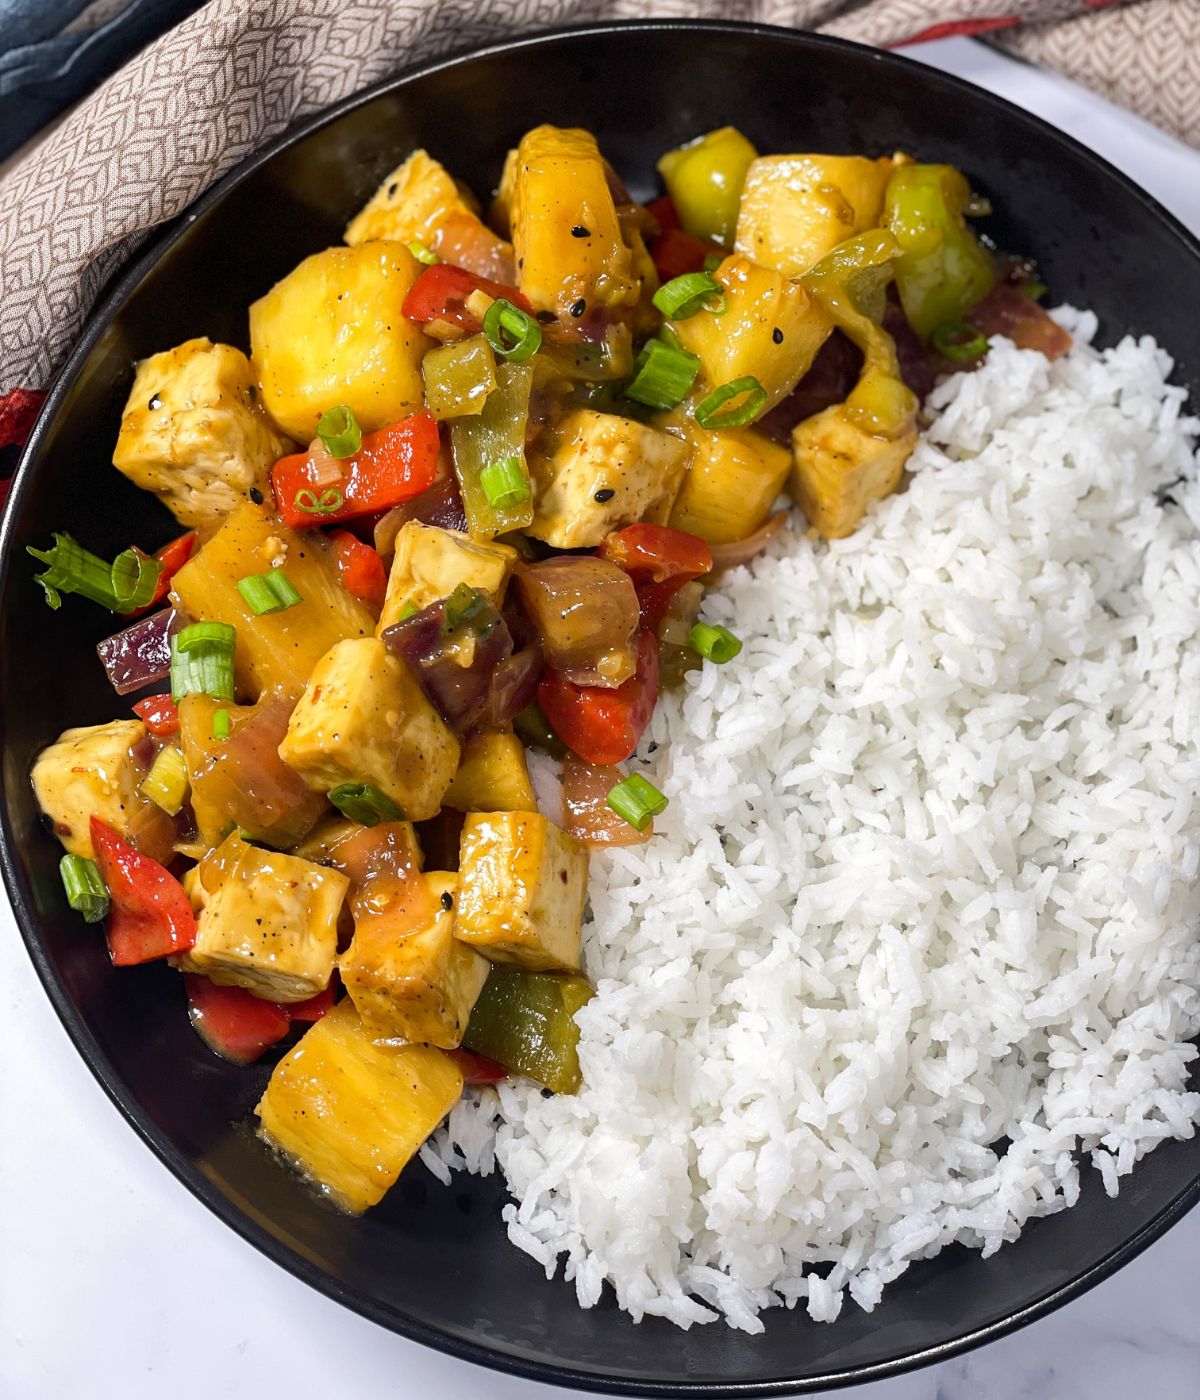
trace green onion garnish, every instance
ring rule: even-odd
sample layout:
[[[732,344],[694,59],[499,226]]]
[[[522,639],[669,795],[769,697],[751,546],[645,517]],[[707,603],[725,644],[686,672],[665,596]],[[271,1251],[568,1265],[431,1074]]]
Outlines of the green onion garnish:
[[[535,319],[507,300],[499,299],[491,304],[483,318],[483,332],[493,350],[513,363],[520,363],[532,357],[540,347],[542,339],[541,328]]]
[[[403,606],[399,615],[399,621],[403,621],[410,617],[416,615],[419,610],[416,604],[410,598]]]
[[[620,780],[606,795],[606,804],[629,824],[639,831],[643,830],[652,818],[662,813],[668,805],[668,798],[645,778],[637,773]]]
[[[391,821],[404,820],[404,813],[393,801],[373,785],[366,783],[344,783],[330,790],[328,796],[332,804],[347,817],[367,827],[372,827],[385,820]]]
[[[169,815],[174,816],[179,812],[187,796],[189,784],[187,769],[181,749],[173,745],[168,745],[159,750],[147,776],[140,785],[139,791]]]
[[[362,443],[362,434],[353,412],[348,406],[343,404],[330,409],[323,413],[317,423],[317,434],[329,455],[338,459],[350,457],[360,450]]]
[[[79,594],[117,613],[128,613],[147,605],[153,597],[162,567],[160,562],[133,549],[124,550],[112,564],[80,546],[70,535],[55,532],[53,536],[54,543],[50,550],[26,549],[30,555],[48,566],[45,572],[35,576],[44,591],[47,603],[54,609],[61,607],[61,593]]]
[[[1021,284],[1019,290],[1032,300],[1039,300],[1048,290],[1047,284],[1039,279],[1033,278]]]
[[[237,633],[232,626],[217,622],[202,622],[186,627],[172,638],[170,675],[172,699],[177,702],[186,694],[205,694],[221,699],[234,700],[234,653]]]
[[[718,664],[724,664],[736,657],[742,648],[742,642],[735,634],[723,626],[713,626],[698,622],[690,630],[688,640],[690,645],[699,655]]]
[[[768,395],[756,378],[752,376],[744,376],[719,387],[707,396],[695,409],[695,420],[703,428],[713,430],[741,427],[753,421],[767,402]],[[724,405],[742,396],[746,396],[743,402],[737,406],[720,412]]]
[[[214,740],[224,741],[229,739],[231,731],[231,720],[228,710],[219,709],[214,712],[212,719],[212,736]]]
[[[417,261],[427,266],[437,265],[441,261],[435,253],[419,240],[414,240],[408,243],[409,250]]]
[[[652,297],[653,305],[665,316],[674,320],[685,319],[696,314],[714,298],[725,299],[720,285],[708,272],[697,272],[678,276],[659,287]]]
[[[464,627],[469,627],[478,635],[486,635],[494,626],[493,610],[486,594],[463,583],[459,583],[444,602],[442,632],[445,637]]]
[[[976,327],[964,322],[950,322],[937,327],[933,332],[931,338],[936,349],[949,360],[956,362],[970,361],[985,353],[988,347],[987,339]]]
[[[105,916],[109,906],[109,896],[107,888],[95,861],[76,854],[67,854],[60,861],[60,874],[70,907],[89,923],[100,922]]]
[[[296,492],[293,503],[295,508],[311,514],[332,514],[344,505],[344,495],[338,487],[331,486],[318,495],[312,489],[302,488]]]
[[[302,596],[287,577],[282,569],[274,568],[264,573],[247,576],[239,580],[236,585],[238,591],[256,616],[283,611],[302,601]]]
[[[711,274],[719,268],[723,260],[720,254],[712,253],[705,257],[703,268],[704,272]]]
[[[480,473],[480,482],[489,506],[498,511],[521,505],[530,499],[531,487],[519,457],[510,456],[484,466]]]
[[[699,372],[701,360],[697,356],[654,339],[646,342],[635,361],[633,378],[624,391],[628,398],[656,409],[669,409],[680,403],[690,390]]]

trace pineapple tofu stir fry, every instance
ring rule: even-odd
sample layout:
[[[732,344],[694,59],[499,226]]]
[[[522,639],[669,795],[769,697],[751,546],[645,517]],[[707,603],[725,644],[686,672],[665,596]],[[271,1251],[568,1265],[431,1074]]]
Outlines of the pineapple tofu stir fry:
[[[50,607],[74,593],[126,619],[97,649],[115,692],[134,713],[65,732],[42,750],[31,772],[72,910],[104,927],[115,966],[165,959],[180,970],[190,1018],[205,1045],[237,1066],[275,1055],[257,1110],[262,1137],[340,1207],[357,1213],[377,1202],[468,1086],[526,1075],[557,1094],[580,1087],[577,1016],[591,994],[582,939],[590,849],[648,841],[667,802],[635,757],[660,692],[700,665],[731,663],[743,640],[700,617],[705,583],[775,539],[793,503],[814,541],[850,535],[873,504],[900,488],[924,396],[940,374],[975,366],[996,331],[1053,357],[1069,342],[1040,306],[1031,262],[994,253],[967,222],[988,210],[959,171],[897,153],[760,155],[746,135],[724,127],[662,156],[663,195],[635,202],[590,132],[541,125],[509,152],[488,209],[429,151],[409,152],[347,223],[344,246],[316,250],[249,308],[245,350],[198,337],[139,361],[116,437],[115,468],[159,499],[186,531],[151,554],[132,545],[105,559],[63,534],[33,553]]]

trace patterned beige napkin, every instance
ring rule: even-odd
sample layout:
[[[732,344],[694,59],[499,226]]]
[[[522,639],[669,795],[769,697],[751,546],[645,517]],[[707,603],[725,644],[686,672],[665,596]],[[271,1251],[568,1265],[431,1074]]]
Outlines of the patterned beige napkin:
[[[212,0],[110,78],[8,172],[0,186],[0,444],[23,441],[48,384],[68,353],[99,290],[147,233],[180,213],[217,178],[292,123],[420,60],[521,31],[605,18],[674,17],[732,18],[803,27],[888,47],[951,34],[983,34],[1028,59],[1049,64],[1200,146],[1200,0],[690,0],[318,0]]]

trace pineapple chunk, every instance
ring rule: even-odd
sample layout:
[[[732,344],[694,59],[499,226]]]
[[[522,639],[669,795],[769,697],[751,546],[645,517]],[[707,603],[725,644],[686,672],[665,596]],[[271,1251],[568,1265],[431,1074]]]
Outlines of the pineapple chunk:
[[[155,493],[182,524],[195,528],[219,523],[254,488],[266,493],[271,465],[289,450],[290,444],[269,420],[260,402],[253,368],[241,350],[200,337],[139,362],[123,416],[113,459],[114,466],[138,486]]]
[[[726,309],[721,315],[707,309],[671,325],[684,349],[700,357],[703,374],[709,385],[715,387],[748,375],[757,379],[767,394],[764,413],[786,396],[810,367],[815,356],[832,329],[832,320],[822,306],[799,284],[736,253],[726,258],[713,275],[725,291]]]
[[[448,172],[423,149],[418,149],[386,177],[368,203],[360,210],[345,231],[345,243],[355,245],[374,240],[389,240],[407,244],[415,241],[423,243],[442,260],[502,283],[511,283],[514,275],[513,248],[483,223]]]
[[[620,416],[579,407],[567,415],[543,447],[531,454],[530,469],[535,488],[535,513],[527,533],[561,550],[598,545],[609,532],[643,519],[662,524],[666,521],[682,480],[689,452],[688,444],[681,439]]]
[[[494,961],[514,964],[535,971],[579,971],[580,962],[580,934],[587,882],[587,851],[580,842],[536,812],[468,813],[461,836],[458,909],[455,930],[457,936]]]
[[[89,819],[95,815],[149,857],[161,861],[169,858],[176,832],[172,819],[139,791],[155,753],[140,720],[116,720],[106,724],[68,729],[40,754],[31,772],[36,799],[68,853],[94,858]]]
[[[524,746],[510,729],[503,731],[477,731],[466,742],[458,770],[443,800],[444,805],[463,811],[514,811],[537,812],[537,805],[528,770]]]
[[[915,419],[896,437],[875,436],[853,422],[844,404],[833,406],[795,426],[792,436],[794,463],[791,488],[812,529],[829,540],[851,534],[871,503],[884,499],[897,488],[906,461],[915,446],[917,434]]]
[[[359,921],[352,943],[338,961],[342,979],[368,1033],[378,1038],[392,1038],[453,1049],[460,1044],[472,1009],[490,972],[489,961],[454,936],[454,901],[459,877],[445,872],[431,872],[425,876],[435,903],[435,913],[429,925],[408,931],[394,932],[386,917],[369,916]]]
[[[408,521],[397,535],[385,601],[376,630],[377,636],[400,620],[408,604],[419,610],[451,594],[458,584],[464,583],[488,595],[498,609],[511,570],[518,557],[517,551],[508,545],[473,540],[460,532]]]
[[[690,426],[686,433],[695,450],[668,523],[714,544],[743,540],[755,532],[765,521],[788,476],[792,460],[787,449],[750,429],[707,431]]]
[[[173,576],[173,600],[194,620],[227,622],[237,628],[235,664],[238,689],[255,699],[273,688],[293,698],[299,695],[319,658],[340,638],[370,636],[375,622],[369,610],[342,586],[333,550],[318,532],[297,533],[282,524],[265,508],[248,502],[236,509],[217,533]],[[246,575],[265,571],[274,565],[283,567],[303,601],[283,611],[255,616],[235,586]]]
[[[342,1209],[356,1214],[377,1203],[462,1094],[463,1078],[457,1064],[441,1051],[427,1046],[376,1043],[361,1022],[351,1001],[343,999],[312,1027],[276,1067],[256,1109],[264,1139],[286,1155]]]
[[[881,223],[886,183],[895,166],[892,158],[869,159],[861,156],[785,155],[757,158],[750,164],[743,187],[735,241],[736,251],[791,278],[802,275],[838,244]]]
[[[459,744],[425,696],[408,668],[376,637],[340,641],[322,657],[293,712],[279,754],[314,790],[326,792],[343,783],[370,783],[399,806],[410,821],[426,820],[436,814],[459,761]]]
[[[505,174],[512,184],[509,205],[519,288],[538,311],[549,311],[571,322],[595,310],[632,308],[638,300],[640,286],[630,249],[624,243],[605,163],[591,132],[543,125],[530,130],[520,141],[511,169],[506,163]],[[577,228],[586,229],[586,235],[574,235]]]
[[[422,268],[403,243],[373,242],[347,248],[332,248],[308,257],[249,309],[252,359],[259,373],[266,408],[299,443],[311,440],[322,412],[341,404],[349,405],[363,431],[370,432],[419,410],[424,399],[420,360],[431,342],[402,312],[403,301]]]
[[[177,960],[182,971],[204,974],[220,985],[237,985],[264,999],[286,1003],[303,1001],[327,987],[336,955],[338,918],[350,881],[341,873],[291,855],[250,846],[235,831],[199,866],[199,885],[189,893],[200,907],[195,945]]]

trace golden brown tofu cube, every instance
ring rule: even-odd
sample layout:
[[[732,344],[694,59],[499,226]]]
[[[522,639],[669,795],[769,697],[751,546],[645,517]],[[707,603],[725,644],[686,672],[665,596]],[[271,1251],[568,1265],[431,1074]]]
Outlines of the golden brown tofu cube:
[[[446,871],[426,874],[435,909],[432,921],[421,927],[392,929],[386,917],[373,916],[360,921],[350,946],[338,961],[342,979],[369,1033],[378,1038],[391,1038],[453,1049],[460,1044],[472,1009],[491,970],[489,961],[454,936],[454,903],[459,877]]]
[[[587,881],[587,851],[581,843],[536,812],[468,813],[461,837],[456,935],[493,961],[510,963],[535,971],[579,971],[580,962],[580,935]]]
[[[398,1178],[400,1172],[461,1096],[463,1081],[458,1065],[442,1051],[426,1046],[375,1042],[361,1022],[351,1000],[343,999],[312,1027],[276,1067],[256,1110],[264,1137],[344,1210],[357,1214],[377,1203]]]
[[[679,438],[618,415],[582,408],[571,411],[556,428],[547,448],[531,454],[530,468],[535,487],[535,517],[526,532],[561,550],[597,546],[608,533],[643,519],[664,524],[678,491],[689,456],[689,445]]]
[[[123,416],[113,459],[114,466],[137,485],[155,494],[182,524],[196,528],[216,524],[246,498],[253,488],[267,494],[271,465],[290,450],[290,443],[269,419],[261,403],[253,367],[241,350],[200,337],[139,362]]]
[[[116,720],[106,724],[69,729],[40,753],[31,773],[36,799],[68,853],[94,858],[89,819],[94,815],[152,859],[168,860],[176,834],[173,820],[139,790],[154,757],[144,724],[138,720]]]
[[[747,538],[763,525],[787,478],[792,458],[786,448],[750,429],[704,430],[692,425],[687,432],[694,451],[668,523],[673,527],[690,532],[713,544],[731,542]]]
[[[844,405],[835,405],[795,426],[792,437],[794,458],[791,488],[812,529],[827,539],[840,538],[851,534],[871,503],[884,499],[898,487],[905,463],[916,444],[917,430],[915,422],[897,438],[874,436],[851,421]]]
[[[460,532],[408,521],[397,535],[385,601],[376,630],[377,636],[399,621],[408,604],[419,610],[451,594],[456,586],[463,583],[486,594],[499,608],[510,572],[518,557],[516,550],[507,545],[474,540]]]
[[[538,811],[522,741],[509,729],[504,731],[477,731],[466,740],[457,774],[443,798],[444,805],[462,811],[521,811],[534,812]]]
[[[316,791],[327,792],[344,783],[369,783],[391,799],[412,822],[435,816],[459,763],[460,746],[406,667],[378,638],[369,637],[337,643],[318,663],[292,714],[278,754]]]
[[[200,905],[195,945],[177,961],[183,971],[203,974],[219,984],[240,986],[265,999],[285,1003],[303,1001],[327,987],[336,955],[338,918],[350,881],[339,872],[284,853],[253,847],[234,832],[199,868],[200,889],[193,889],[193,902]]]

